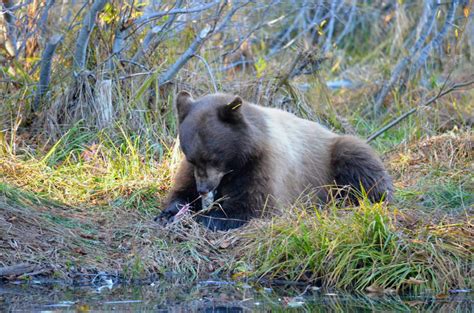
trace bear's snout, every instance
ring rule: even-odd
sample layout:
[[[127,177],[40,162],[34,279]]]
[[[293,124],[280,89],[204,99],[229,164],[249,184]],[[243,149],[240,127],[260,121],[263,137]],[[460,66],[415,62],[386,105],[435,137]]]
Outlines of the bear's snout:
[[[206,184],[198,184],[197,188],[197,192],[202,196],[207,196],[208,193],[212,191],[210,187]]]
[[[209,193],[215,190],[219,185],[224,174],[224,173],[212,167],[207,167],[203,169],[195,169],[194,175],[195,177],[197,191],[201,196],[205,196]]]

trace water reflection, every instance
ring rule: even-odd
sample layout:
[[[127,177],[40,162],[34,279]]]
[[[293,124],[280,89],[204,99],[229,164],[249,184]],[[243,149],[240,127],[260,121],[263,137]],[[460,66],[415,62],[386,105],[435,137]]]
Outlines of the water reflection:
[[[289,310],[304,312],[374,312],[417,311],[471,312],[474,304],[472,293],[453,294],[441,299],[426,295],[419,296],[371,295],[347,294],[320,290],[316,288],[278,287],[252,287],[246,284],[236,284],[220,282],[204,283],[189,286],[155,282],[145,286],[129,286],[119,285],[112,288],[99,289],[91,286],[73,287],[48,284],[0,284],[0,311],[13,312],[31,311],[84,312],[117,310],[125,312],[141,312],[145,311],[166,312],[276,312]]]

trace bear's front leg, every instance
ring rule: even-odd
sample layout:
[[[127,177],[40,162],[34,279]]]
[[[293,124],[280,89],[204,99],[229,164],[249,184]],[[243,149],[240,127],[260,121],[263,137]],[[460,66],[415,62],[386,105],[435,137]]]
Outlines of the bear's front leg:
[[[154,220],[159,223],[164,225],[170,223],[174,221],[174,217],[179,211],[181,207],[187,204],[185,200],[177,198],[177,199],[171,201],[165,208]]]
[[[240,227],[246,224],[250,218],[256,216],[250,206],[254,204],[253,198],[248,196],[246,192],[240,195],[230,194],[228,199],[211,208],[198,213],[196,217],[197,221],[206,227],[214,231],[221,230],[219,231],[224,231]]]
[[[184,159],[181,163],[174,179],[173,187],[168,196],[165,202],[164,209],[154,220],[162,224],[166,224],[174,221],[175,216],[183,206],[194,201],[193,206],[195,210],[200,209],[200,201],[195,201],[199,196],[197,192],[192,165]]]

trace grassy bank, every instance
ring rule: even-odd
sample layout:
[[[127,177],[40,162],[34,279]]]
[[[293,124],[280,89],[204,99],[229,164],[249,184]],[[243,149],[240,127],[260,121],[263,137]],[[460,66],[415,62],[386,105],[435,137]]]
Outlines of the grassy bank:
[[[298,203],[284,212],[275,212],[273,219],[255,220],[244,228],[226,233],[211,233],[199,226],[188,215],[176,224],[163,229],[151,220],[159,212],[160,202],[170,185],[170,176],[179,152],[170,146],[159,156],[152,154],[150,146],[139,137],[127,141],[125,136],[112,139],[103,133],[83,135],[88,141],[71,143],[81,137],[66,135],[45,153],[13,154],[7,150],[1,156],[0,169],[2,174],[0,188],[1,229],[0,260],[4,266],[26,262],[38,265],[36,270],[43,275],[70,279],[98,271],[117,272],[127,279],[143,277],[156,273],[180,280],[214,277],[233,279],[267,279],[299,280],[328,287],[386,292],[406,290],[446,290],[450,288],[468,288],[472,282],[472,250],[473,242],[472,207],[474,200],[472,194],[472,132],[457,131],[400,145],[386,155],[385,159],[395,179],[397,191],[395,204],[389,206],[365,203],[358,207],[340,208],[330,205],[322,210],[307,203]]]
[[[183,281],[209,277],[239,280],[298,280],[321,286],[381,293],[409,291],[435,291],[442,294],[450,289],[472,288],[474,183],[473,168],[474,79],[471,0],[435,4],[431,1],[366,2],[348,1],[317,2],[303,1],[308,4],[297,8],[292,1],[244,1],[239,9],[235,1],[220,1],[220,9],[198,10],[191,15],[165,15],[142,26],[140,17],[151,9],[114,1],[99,14],[85,51],[87,57],[79,70],[74,64],[77,51],[71,50],[78,37],[80,25],[90,8],[74,3],[69,9],[75,21],[57,20],[53,9],[47,27],[65,36],[49,60],[41,61],[49,32],[29,29],[36,23],[30,21],[19,36],[35,49],[11,57],[0,49],[0,268],[26,263],[27,272],[2,276],[2,279],[29,279],[39,275],[69,280],[86,278],[101,271],[131,279],[157,275]],[[407,116],[369,143],[379,152],[394,179],[396,190],[394,203],[388,205],[364,203],[357,207],[340,208],[332,203],[321,209],[303,200],[267,219],[257,219],[235,231],[213,233],[201,228],[189,215],[165,229],[154,223],[181,156],[176,140],[176,120],[172,105],[177,91],[185,89],[198,96],[218,90],[238,94],[249,101],[290,111],[301,117],[316,121],[337,132],[366,138],[396,118]],[[16,11],[17,17],[45,16],[27,3]],[[181,4],[186,11],[190,1],[158,1],[164,13]],[[148,35],[157,37],[154,49],[139,53]],[[39,85],[41,66],[51,65],[46,86]],[[209,25],[221,21],[229,24],[206,36]],[[244,65],[226,68],[236,60],[244,61]],[[452,86],[462,83],[464,87],[443,93]],[[183,55],[193,56],[181,62]]]

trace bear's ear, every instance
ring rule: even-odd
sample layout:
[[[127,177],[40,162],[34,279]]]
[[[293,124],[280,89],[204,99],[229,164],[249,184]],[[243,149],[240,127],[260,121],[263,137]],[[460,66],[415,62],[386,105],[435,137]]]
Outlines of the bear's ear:
[[[231,102],[225,105],[219,107],[218,111],[218,115],[221,120],[225,122],[232,123],[236,123],[241,121],[242,119],[241,109],[243,102],[242,98],[238,96],[236,96]]]
[[[188,92],[186,91],[183,91],[179,92],[176,98],[176,106],[178,115],[179,123],[183,123],[182,122],[189,112],[193,103],[193,99],[192,95]]]

